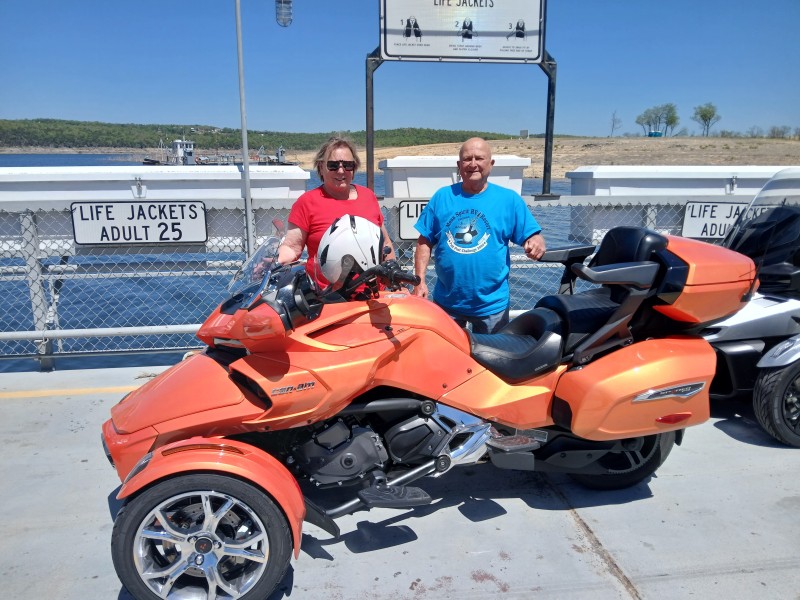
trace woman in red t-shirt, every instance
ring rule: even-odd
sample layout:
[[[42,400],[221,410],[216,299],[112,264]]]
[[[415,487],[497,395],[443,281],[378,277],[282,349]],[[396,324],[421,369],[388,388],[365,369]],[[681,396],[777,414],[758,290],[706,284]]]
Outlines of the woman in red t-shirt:
[[[289,225],[283,242],[279,249],[278,261],[283,264],[299,259],[305,246],[308,251],[307,272],[322,289],[329,284],[316,267],[317,253],[321,238],[334,220],[346,214],[363,217],[381,227],[385,244],[391,251],[386,258],[395,259],[394,249],[384,225],[384,218],[374,194],[370,189],[353,183],[354,174],[361,164],[353,143],[343,138],[333,137],[319,149],[314,159],[314,165],[321,180],[322,185],[301,195],[292,206],[288,219]]]

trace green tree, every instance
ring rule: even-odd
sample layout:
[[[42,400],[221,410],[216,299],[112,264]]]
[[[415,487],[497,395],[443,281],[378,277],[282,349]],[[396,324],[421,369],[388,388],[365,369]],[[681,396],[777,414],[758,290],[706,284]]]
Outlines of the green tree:
[[[644,135],[648,135],[653,129],[654,118],[653,117],[653,109],[648,109],[636,117],[635,122],[643,128]]]
[[[191,125],[137,124],[117,124],[49,119],[11,120],[0,119],[0,146],[83,147],[136,148],[150,148],[158,146],[161,139],[168,147],[174,139],[189,137],[199,150],[230,151],[238,150],[241,145],[241,136],[238,130],[198,124]],[[375,132],[376,145],[388,147],[423,145],[438,143],[459,142],[477,136],[489,139],[506,139],[508,134],[494,132],[438,130],[419,128],[400,128],[389,130],[379,130]],[[281,146],[290,151],[315,150],[332,135],[347,135],[358,145],[362,147],[366,144],[366,131],[351,132],[300,133],[268,131],[251,131],[249,141],[252,150],[262,145],[266,148],[274,149]]]
[[[710,128],[721,119],[721,115],[718,114],[715,106],[711,102],[698,106],[694,108],[694,113],[691,119],[701,125],[702,129],[702,135],[708,137]]]
[[[662,106],[664,114],[665,135],[672,135],[676,126],[678,125],[680,121],[675,104],[669,103]]]
[[[665,135],[672,131],[679,122],[676,106],[672,103],[662,104],[647,109],[636,118],[636,123],[643,127],[645,135],[648,135],[652,132],[660,132]]]

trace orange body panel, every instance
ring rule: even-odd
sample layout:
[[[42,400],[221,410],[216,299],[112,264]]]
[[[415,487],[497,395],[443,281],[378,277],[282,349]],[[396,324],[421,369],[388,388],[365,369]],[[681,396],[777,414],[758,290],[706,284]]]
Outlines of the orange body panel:
[[[231,368],[254,380],[271,397],[272,407],[261,415],[250,419],[248,423],[279,429],[300,426],[332,416],[341,411],[356,396],[369,389],[383,385],[401,388],[409,392],[437,399],[443,394],[484,370],[467,354],[455,351],[450,343],[430,331],[415,331],[398,327],[399,335],[379,327],[372,331],[366,331],[364,337],[375,341],[339,350],[335,354],[315,352],[291,352],[281,355],[248,356],[232,364]],[[327,342],[326,334],[319,337],[323,343]],[[442,356],[450,356],[449,360],[442,360]],[[339,335],[338,329],[331,334]]]
[[[230,435],[264,428],[249,423],[264,413],[267,405],[252,393],[245,394],[231,379],[226,369],[204,354],[197,354],[177,364],[133,392],[112,408],[113,432],[120,445],[125,447],[125,454],[119,457],[110,446],[120,478],[124,478],[140,456],[150,449],[144,442],[137,445],[142,453],[132,453],[133,447],[120,436],[130,439],[148,438],[150,446],[158,446],[196,435]]]
[[[278,358],[268,354],[264,356],[250,355],[231,365],[231,369],[241,373],[251,379],[269,396],[272,404],[269,409],[249,418],[247,424],[260,425],[261,429],[282,429],[304,425],[321,419],[317,411],[328,412],[330,403],[337,406],[337,412],[350,401],[354,393],[360,390],[372,366],[373,360],[365,358],[360,350],[351,354],[352,361],[344,368],[334,369],[333,373],[325,372],[331,362],[331,355],[327,353],[313,353],[283,354]]]
[[[195,437],[164,446],[155,451],[147,467],[125,482],[117,495],[118,499],[126,498],[158,481],[191,472],[214,472],[228,474],[250,482],[261,488],[276,501],[286,516],[293,535],[295,558],[300,552],[302,525],[306,510],[302,493],[296,480],[282,464],[270,455],[237,441],[202,437]]]
[[[119,432],[130,433],[157,422],[167,421],[183,416],[186,412],[186,404],[191,402],[192,412],[200,413],[241,403],[244,397],[240,390],[230,383],[228,374],[225,368],[204,354],[199,354],[180,362],[131,393],[121,402],[112,408],[111,415]],[[154,419],[154,414],[158,414],[158,419]]]
[[[689,270],[685,287],[674,303],[667,305],[658,305],[653,308],[668,317],[679,321],[693,323],[702,323],[724,318],[743,308],[745,303],[744,297],[750,289],[755,275],[755,265],[751,259],[741,254],[719,246],[676,236],[668,236],[668,250],[678,256],[688,264]]]
[[[402,292],[382,293],[380,298],[361,303],[346,303],[325,305],[319,318],[299,328],[288,337],[294,338],[296,334],[301,334],[327,346],[344,346],[351,347],[383,338],[388,339],[411,327],[417,330],[431,330],[461,351],[469,353],[469,341],[466,333],[439,307],[430,301]],[[354,332],[347,331],[352,327]]]
[[[740,310],[747,303],[743,300],[750,287],[750,283],[736,282],[728,282],[707,285],[693,286],[685,286],[678,299],[672,305],[657,305],[652,308],[657,311],[674,320],[689,323],[706,323],[725,318]]]
[[[713,349],[703,338],[685,337],[671,337],[643,341],[618,350],[583,367],[574,369],[564,374],[556,387],[556,397],[567,402],[573,411],[572,430],[576,435],[593,440],[608,440],[648,435],[699,424],[707,420],[710,414],[708,389],[716,369],[716,357]],[[699,382],[706,383],[702,390],[690,398],[666,398],[650,401],[634,400],[640,395],[659,388]],[[660,417],[678,413],[690,413],[689,418],[677,424],[668,425],[655,421]]]
[[[553,425],[550,413],[553,391],[558,380],[567,368],[562,365],[555,370],[544,374],[531,381],[514,385],[507,383],[489,371],[484,370],[472,379],[447,393],[441,398],[442,402],[456,408],[479,416],[483,418],[521,429],[526,429]]]
[[[379,298],[363,302],[325,304],[317,320],[301,325],[295,330],[286,332],[277,326],[280,321],[273,309],[264,303],[250,311],[238,311],[232,315],[224,314],[217,308],[201,327],[197,335],[206,344],[213,345],[215,338],[238,340],[251,352],[290,351],[301,348],[304,352],[329,351],[365,344],[387,337],[379,330],[412,324],[417,329],[433,329],[463,351],[469,352],[469,343],[465,332],[436,305],[431,302],[403,292],[385,292]]]
[[[158,432],[152,427],[143,428],[129,434],[119,432],[115,427],[111,418],[102,425],[103,437],[110,453],[114,466],[121,481],[124,480],[139,460],[143,456],[151,450],[158,436]]]
[[[222,313],[219,307],[207,318],[197,333],[197,337],[207,344],[213,346],[216,340],[235,340],[234,345],[242,345],[252,352],[264,351],[284,347],[286,332],[282,321],[277,313],[267,304],[262,304],[249,311],[238,312],[233,315]]]

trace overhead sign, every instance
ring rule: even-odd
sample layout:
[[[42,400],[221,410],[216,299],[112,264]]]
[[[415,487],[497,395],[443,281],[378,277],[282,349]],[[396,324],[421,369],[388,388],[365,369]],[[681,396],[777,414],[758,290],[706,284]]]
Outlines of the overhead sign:
[[[545,0],[380,0],[380,56],[386,60],[442,61],[530,62],[537,63],[543,61]]]
[[[417,240],[419,236],[419,232],[414,227],[422,211],[427,204],[427,201],[399,201],[399,236],[401,240]]]
[[[76,202],[71,204],[72,219],[75,243],[80,244],[111,245],[129,245],[179,243],[204,243],[207,239],[205,205],[198,201],[134,201],[132,202]]]
[[[686,203],[681,236],[692,238],[724,238],[728,231],[739,215],[747,206],[749,202],[703,202],[691,201]]]

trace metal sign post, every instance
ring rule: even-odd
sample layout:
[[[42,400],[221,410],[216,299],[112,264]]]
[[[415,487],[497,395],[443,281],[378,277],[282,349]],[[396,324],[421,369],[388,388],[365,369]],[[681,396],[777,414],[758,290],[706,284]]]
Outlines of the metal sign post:
[[[557,65],[555,61],[545,49],[544,52],[544,60],[538,64],[548,77],[548,88],[545,141],[542,190],[542,196],[550,196],[553,145],[556,78]]]
[[[235,0],[237,47],[240,103],[242,145],[242,162],[243,168],[244,190],[245,230],[246,231],[245,250],[246,256],[250,256],[255,250],[255,226],[250,184],[249,159],[249,154],[245,100],[243,57],[242,50],[241,17],[240,0]]]
[[[376,48],[372,53],[367,56],[366,63],[366,157],[367,168],[366,171],[368,189],[374,190],[374,105],[373,82],[373,75],[376,69],[384,62],[380,55],[380,48]]]

